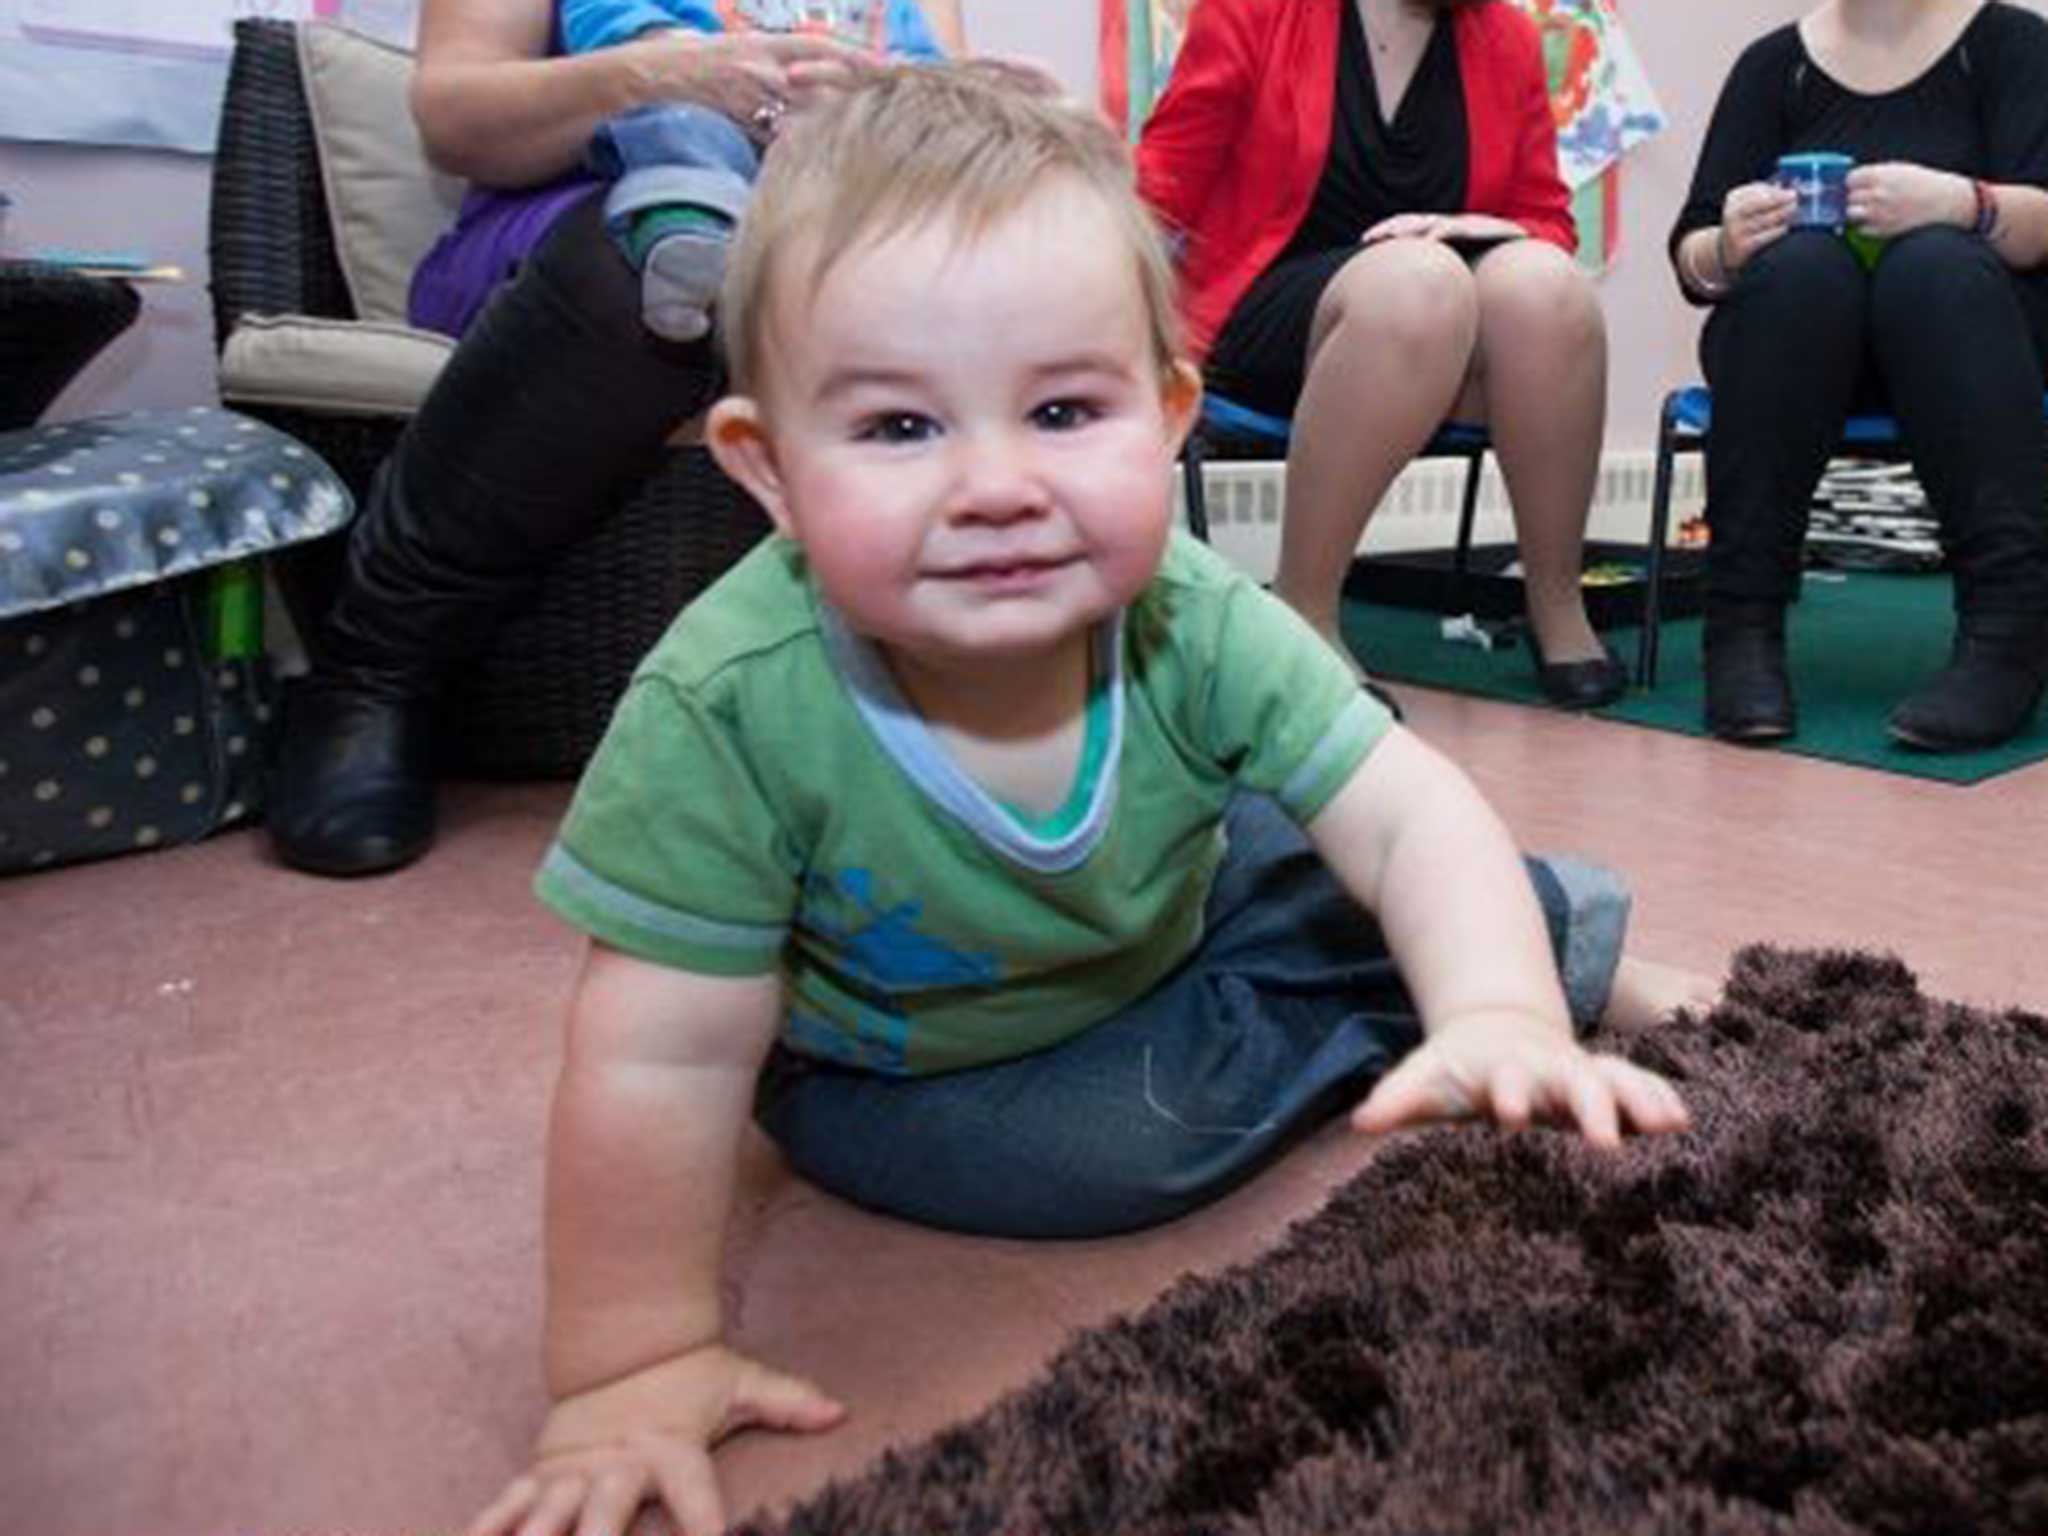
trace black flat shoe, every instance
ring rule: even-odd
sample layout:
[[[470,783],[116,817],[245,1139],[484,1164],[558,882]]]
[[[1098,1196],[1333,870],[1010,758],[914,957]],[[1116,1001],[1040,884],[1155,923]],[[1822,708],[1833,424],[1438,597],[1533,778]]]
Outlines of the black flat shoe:
[[[1551,664],[1544,660],[1534,629],[1527,629],[1527,640],[1540,690],[1551,703],[1567,710],[1588,710],[1611,704],[1624,696],[1630,680],[1628,669],[1612,648],[1602,641],[1602,656],[1584,660]]]
[[[432,844],[435,828],[435,797],[428,737],[428,704],[417,700],[394,700],[335,681],[305,678],[287,693],[280,754],[265,813],[277,855],[291,867],[326,876],[359,876],[397,869],[416,860]]]
[[[1710,620],[1706,631],[1704,655],[1706,689],[1705,718],[1706,729],[1718,739],[1745,745],[1766,745],[1786,739],[1796,731],[1796,709],[1789,681],[1782,628],[1763,623],[1717,625]]]

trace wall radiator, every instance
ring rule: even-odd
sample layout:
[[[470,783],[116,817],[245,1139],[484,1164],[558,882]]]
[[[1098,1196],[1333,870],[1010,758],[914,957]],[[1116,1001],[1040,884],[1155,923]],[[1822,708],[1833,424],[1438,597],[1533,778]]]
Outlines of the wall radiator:
[[[1205,467],[1206,496],[1214,546],[1259,581],[1269,581],[1276,567],[1285,497],[1285,468],[1279,461],[1213,461]],[[1453,545],[1467,464],[1458,458],[1416,460],[1401,474],[1369,522],[1359,552],[1378,553]],[[1589,540],[1642,544],[1647,537],[1654,469],[1653,451],[1611,452],[1603,457],[1588,524]],[[1496,460],[1489,454],[1482,477],[1473,539],[1479,544],[1509,543],[1513,537],[1509,506]],[[1671,532],[1699,512],[1704,502],[1703,460],[1699,454],[1679,454],[1674,463]],[[1176,498],[1181,483],[1176,471]]]

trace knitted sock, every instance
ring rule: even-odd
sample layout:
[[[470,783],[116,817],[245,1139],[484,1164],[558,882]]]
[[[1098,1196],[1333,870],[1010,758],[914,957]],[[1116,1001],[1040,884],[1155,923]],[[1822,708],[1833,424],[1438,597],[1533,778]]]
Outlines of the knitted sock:
[[[674,234],[693,233],[715,239],[727,237],[734,228],[734,221],[717,210],[693,204],[668,204],[642,209],[631,216],[628,237],[629,252],[636,266],[644,265],[649,251],[662,239]]]

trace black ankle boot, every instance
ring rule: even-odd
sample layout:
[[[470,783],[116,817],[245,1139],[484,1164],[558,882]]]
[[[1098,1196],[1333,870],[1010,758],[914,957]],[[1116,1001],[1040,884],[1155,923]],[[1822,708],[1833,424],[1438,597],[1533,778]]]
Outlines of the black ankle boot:
[[[1928,751],[1955,751],[1997,746],[2029,726],[2048,686],[2048,614],[1987,614],[1961,616],[1948,665],[1894,709],[1888,723],[1889,734],[1901,743]]]
[[[1785,739],[1796,730],[1796,710],[1786,666],[1783,607],[1775,604],[1710,604],[1704,631],[1704,656],[1706,687],[1705,724],[1712,736],[1735,743],[1761,745]]]
[[[397,869],[417,859],[432,843],[435,827],[435,795],[429,734],[430,704],[426,699],[393,694],[340,676],[316,673],[293,684],[286,696],[281,749],[270,789],[266,817],[279,858],[296,868],[328,876],[357,876]]]

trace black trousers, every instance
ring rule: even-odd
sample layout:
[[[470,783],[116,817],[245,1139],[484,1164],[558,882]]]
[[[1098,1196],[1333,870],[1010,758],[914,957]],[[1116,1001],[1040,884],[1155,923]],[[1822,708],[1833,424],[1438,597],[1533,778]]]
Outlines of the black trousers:
[[[556,557],[582,537],[654,467],[673,428],[706,407],[720,376],[710,345],[677,346],[650,335],[641,322],[638,278],[603,232],[596,195],[563,215],[518,274],[495,294],[456,349],[377,478],[351,536],[347,573],[314,646],[316,660],[367,684],[409,693],[431,688],[451,665],[483,649],[503,614],[530,590]]]
[[[1956,575],[1958,610],[1971,613],[2048,612],[2048,433],[2043,426],[2043,390],[2048,378],[2048,279],[2011,273],[1982,239],[1943,226],[1914,231],[1890,243],[1874,271],[1867,271],[1843,241],[1823,231],[1797,230],[1755,256],[1706,324],[1700,350],[1715,405],[1706,453],[1710,599],[1784,603],[1796,596],[1803,540],[1814,490],[1851,411],[1886,410],[1897,417]]]

